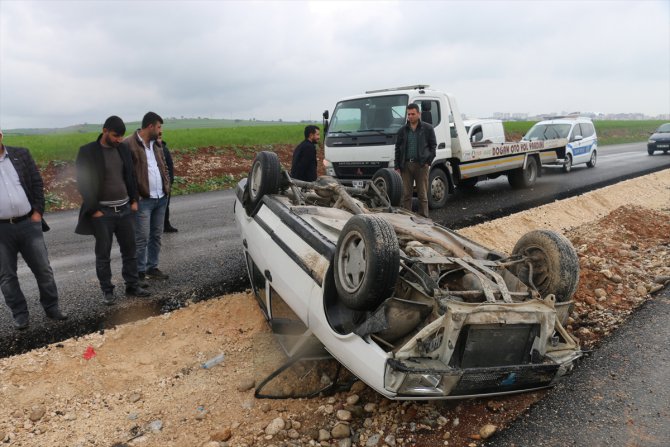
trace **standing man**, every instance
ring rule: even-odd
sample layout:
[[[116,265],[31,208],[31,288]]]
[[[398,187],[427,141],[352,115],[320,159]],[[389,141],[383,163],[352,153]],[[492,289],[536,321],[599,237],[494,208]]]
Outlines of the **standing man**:
[[[142,127],[123,141],[123,145],[129,148],[133,161],[139,199],[139,207],[136,217],[136,240],[139,275],[141,279],[168,279],[168,275],[164,273],[158,268],[165,214],[170,186],[168,174],[162,148],[157,141],[162,129],[163,120],[157,113],[149,112],[143,117]]]
[[[18,282],[17,269],[18,252],[20,253],[36,279],[40,296],[40,302],[48,318],[56,320],[64,320],[68,317],[60,311],[58,303],[58,294],[43,235],[43,216],[45,204],[42,176],[28,150],[24,148],[4,146],[2,143],[3,135],[0,129],[0,288],[14,319],[14,327],[19,330],[27,329],[29,322],[29,313],[26,300]]]
[[[75,233],[95,236],[96,273],[103,293],[103,304],[114,305],[115,299],[112,278],[110,257],[113,235],[115,235],[122,255],[122,275],[125,282],[125,294],[132,296],[145,297],[151,294],[141,287],[147,284],[138,280],[138,273],[135,240],[135,219],[134,215],[138,208],[138,197],[130,152],[120,144],[126,131],[125,123],[117,116],[111,116],[104,122],[102,133],[96,140],[80,148],[76,160],[77,184],[83,200]]]
[[[162,131],[157,140],[163,149],[163,153],[167,168],[168,172],[170,186],[170,190],[172,190],[172,186],[174,182],[174,164],[173,159],[169,150],[167,143],[162,138]],[[169,233],[174,233],[178,232],[178,229],[171,225],[169,217],[170,213],[170,207],[171,191],[168,195],[164,221],[164,232]]]
[[[307,125],[304,130],[304,134],[305,140],[298,145],[294,150],[290,175],[294,179],[312,182],[316,180],[317,176],[317,159],[316,154],[317,146],[320,136],[320,132],[318,127],[314,125]]]
[[[411,203],[414,187],[414,182],[416,182],[417,195],[420,203],[420,215],[429,218],[428,205],[428,178],[431,164],[436,155],[436,137],[433,127],[429,124],[421,121],[418,104],[409,104],[407,108],[407,124],[399,130],[395,147],[395,168],[401,175],[403,182],[402,207],[411,211]]]

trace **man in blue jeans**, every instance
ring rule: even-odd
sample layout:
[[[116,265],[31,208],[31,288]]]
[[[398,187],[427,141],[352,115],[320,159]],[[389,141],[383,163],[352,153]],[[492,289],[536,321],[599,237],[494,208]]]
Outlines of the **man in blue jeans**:
[[[169,178],[162,148],[157,141],[162,129],[163,119],[157,114],[149,111],[143,118],[141,128],[124,140],[122,144],[129,149],[132,156],[139,197],[139,206],[136,215],[136,239],[138,271],[140,279],[169,279],[167,275],[158,268],[165,214],[170,188]]]
[[[138,273],[135,240],[135,214],[138,209],[138,197],[131,155],[127,148],[119,146],[126,131],[125,124],[119,116],[111,116],[104,122],[102,132],[96,140],[80,148],[76,159],[77,185],[83,200],[76,229],[76,234],[93,235],[95,239],[96,272],[103,295],[102,302],[107,305],[113,305],[116,301],[112,279],[110,254],[114,235],[118,243],[122,259],[122,275],[125,282],[125,292],[127,296],[145,297],[151,294],[142,288],[148,285],[138,279]]]
[[[29,326],[29,313],[27,303],[19,284],[17,273],[17,261],[19,252],[37,280],[41,304],[48,318],[62,321],[68,317],[59,310],[57,287],[49,261],[43,234],[43,226],[48,229],[42,220],[45,204],[42,176],[28,150],[23,148],[4,146],[2,143],[3,135],[0,129],[0,289],[13,316],[15,329],[24,330]]]

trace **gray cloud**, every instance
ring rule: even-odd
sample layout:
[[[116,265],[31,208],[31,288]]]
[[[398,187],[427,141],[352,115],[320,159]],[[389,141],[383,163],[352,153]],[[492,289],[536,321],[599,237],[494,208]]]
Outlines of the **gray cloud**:
[[[83,122],[99,122],[114,113],[135,121],[151,108],[165,116],[198,116],[295,120],[318,119],[323,108],[332,109],[337,99],[369,89],[424,82],[455,94],[464,114],[486,116],[497,111],[540,113],[554,111],[642,112],[652,115],[670,112],[670,7],[667,1],[497,2],[327,2],[147,1],[0,1],[0,123],[4,128],[61,126]]]

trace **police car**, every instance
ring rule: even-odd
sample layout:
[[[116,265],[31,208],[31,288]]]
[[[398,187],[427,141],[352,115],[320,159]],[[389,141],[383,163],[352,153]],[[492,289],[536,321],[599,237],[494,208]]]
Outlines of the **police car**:
[[[557,160],[545,164],[562,166],[563,172],[570,172],[574,165],[585,163],[587,167],[591,168],[595,167],[597,159],[597,136],[595,128],[590,118],[574,116],[568,116],[546,120],[536,123],[522,139],[526,141],[534,141],[561,138],[568,138],[568,143],[565,148],[557,149]]]

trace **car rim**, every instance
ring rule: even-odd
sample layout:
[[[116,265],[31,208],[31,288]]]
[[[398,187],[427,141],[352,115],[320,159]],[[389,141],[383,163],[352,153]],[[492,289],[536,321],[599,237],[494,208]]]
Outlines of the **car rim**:
[[[255,199],[257,196],[261,186],[261,177],[262,173],[261,164],[262,163],[256,162],[253,166],[251,174],[251,178],[250,193],[252,199]]]
[[[596,154],[597,153],[593,152],[591,158],[591,165],[594,166],[595,166],[596,162]]]
[[[444,196],[445,192],[445,188],[444,184],[439,178],[435,178],[432,183],[431,186],[431,194],[435,202],[436,201],[437,202],[441,201]]]
[[[338,274],[341,284],[347,292],[352,293],[356,292],[360,287],[364,279],[366,271],[366,253],[364,240],[358,232],[351,231],[342,242],[342,249],[338,261]]]
[[[571,169],[572,161],[570,156],[569,155],[566,159],[565,164],[564,166],[566,171],[569,172]]]

